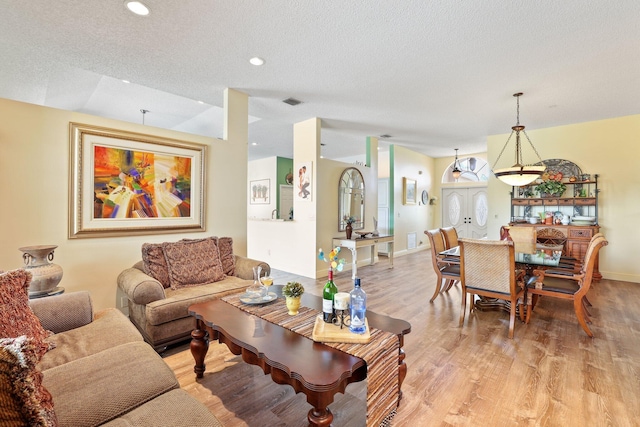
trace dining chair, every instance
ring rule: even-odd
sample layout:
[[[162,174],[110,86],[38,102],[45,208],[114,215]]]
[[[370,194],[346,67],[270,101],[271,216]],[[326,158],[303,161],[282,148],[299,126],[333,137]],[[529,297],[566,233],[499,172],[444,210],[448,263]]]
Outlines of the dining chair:
[[[569,275],[565,272],[558,274],[551,270],[534,270],[534,275],[538,278],[533,282],[528,284],[526,289],[527,295],[527,306],[526,323],[529,323],[531,313],[535,307],[539,296],[546,296],[571,300],[573,301],[574,310],[579,323],[589,337],[593,337],[593,333],[590,329],[587,323],[591,323],[589,314],[586,310],[585,304],[587,304],[586,296],[590,288],[592,281],[595,262],[599,252],[602,247],[608,245],[608,242],[604,236],[597,236],[590,243],[585,256],[584,262],[579,272]]]
[[[517,304],[520,304],[520,318],[524,322],[524,270],[516,270],[514,242],[506,240],[482,240],[459,238],[460,247],[462,300],[459,326],[463,327],[466,309],[467,295],[469,293],[471,302],[469,310],[470,315],[474,308],[474,295],[504,300],[510,302],[509,338],[513,338]]]
[[[537,235],[536,239],[538,244],[553,251],[560,250],[564,256],[565,250],[565,245],[567,240],[567,236],[560,230],[555,228],[548,228],[543,228],[537,229]]]
[[[502,233],[506,233],[506,238],[500,240],[510,240],[514,242],[515,252],[533,253],[535,251],[537,240],[537,230],[535,227],[525,226],[502,226]]]
[[[443,233],[438,229],[423,231],[429,238],[431,248],[431,252],[432,264],[437,277],[436,288],[430,302],[433,302],[441,291],[443,282],[445,282],[445,286],[444,291],[448,291],[454,284],[460,281],[460,269],[459,260],[454,258],[447,259],[439,255],[445,249],[445,243]]]
[[[448,227],[440,228],[440,230],[444,237],[445,244],[445,248],[448,249],[458,246],[458,236],[456,228],[452,226]]]

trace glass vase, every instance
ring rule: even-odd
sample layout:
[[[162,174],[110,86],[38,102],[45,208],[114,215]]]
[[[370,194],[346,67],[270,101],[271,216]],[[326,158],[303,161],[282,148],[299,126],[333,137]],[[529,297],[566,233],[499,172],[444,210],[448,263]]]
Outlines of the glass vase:
[[[254,280],[252,285],[246,289],[247,296],[250,298],[260,299],[267,295],[268,291],[267,287],[262,284],[260,278],[262,269],[261,265],[253,267],[253,272]]]

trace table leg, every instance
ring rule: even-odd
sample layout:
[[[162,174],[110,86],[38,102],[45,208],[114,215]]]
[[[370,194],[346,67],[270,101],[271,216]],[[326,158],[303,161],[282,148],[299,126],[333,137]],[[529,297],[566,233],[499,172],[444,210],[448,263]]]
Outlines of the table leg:
[[[390,268],[393,268],[393,264],[394,246],[394,242],[392,241],[390,242],[389,243],[389,255],[388,253]]]
[[[210,344],[206,338],[206,331],[200,328],[205,328],[198,323],[191,334],[192,338],[190,345],[190,349],[195,361],[194,370],[197,378],[202,378],[206,368],[204,361],[206,355]]]
[[[323,409],[319,408],[314,408],[309,411],[308,416],[308,420],[311,426],[327,427],[330,426],[333,419],[333,415],[328,407]]]
[[[354,281],[357,276],[357,249],[355,248],[350,248],[352,255],[352,278]]]
[[[406,378],[407,372],[407,366],[404,360],[406,358],[406,354],[402,348],[400,348],[399,353],[399,390],[398,405],[399,407],[400,403],[403,394],[401,388],[405,378]]]
[[[374,265],[375,263],[375,257],[377,253],[376,248],[377,250],[377,244],[373,243],[375,244],[371,245],[370,256],[371,256],[370,261],[370,265]]]

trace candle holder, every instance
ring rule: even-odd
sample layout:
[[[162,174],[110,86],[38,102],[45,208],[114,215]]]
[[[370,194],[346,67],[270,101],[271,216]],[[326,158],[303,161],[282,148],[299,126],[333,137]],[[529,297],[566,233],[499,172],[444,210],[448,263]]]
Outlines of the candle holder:
[[[348,314],[348,309],[341,310],[336,308],[335,312],[336,314],[332,321],[333,324],[340,327],[341,330],[344,326],[349,326],[350,324],[350,317]]]

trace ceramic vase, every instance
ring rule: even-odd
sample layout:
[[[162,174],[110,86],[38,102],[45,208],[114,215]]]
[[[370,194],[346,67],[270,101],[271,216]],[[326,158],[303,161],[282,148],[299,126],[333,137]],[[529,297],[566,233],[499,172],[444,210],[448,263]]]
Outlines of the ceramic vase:
[[[25,266],[24,269],[32,274],[32,279],[29,288],[29,295],[32,296],[48,294],[56,288],[62,279],[63,273],[62,267],[51,262],[54,257],[54,251],[57,245],[37,245],[18,248],[23,252],[23,258]]]
[[[347,223],[346,227],[345,228],[346,235],[346,239],[351,239],[353,230],[351,223]]]
[[[286,306],[288,310],[288,314],[291,315],[297,315],[298,313],[301,302],[301,297],[291,297],[287,296],[286,299]]]

